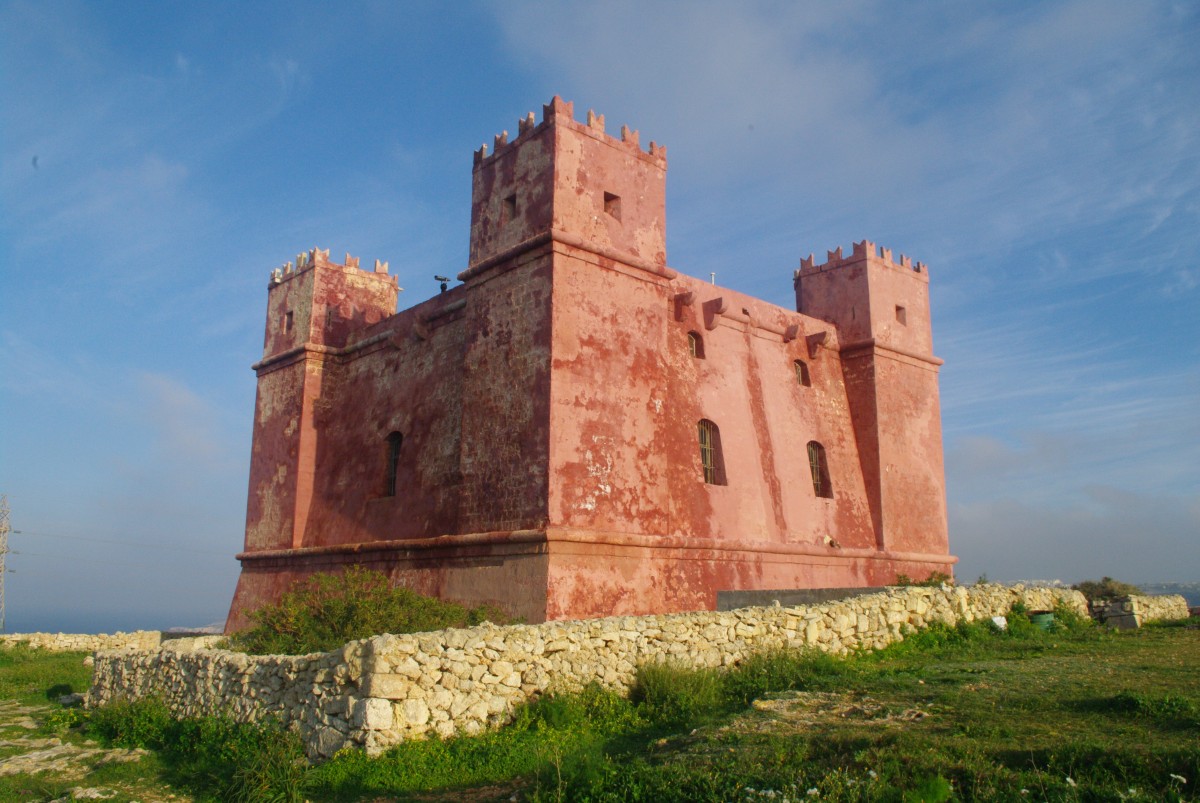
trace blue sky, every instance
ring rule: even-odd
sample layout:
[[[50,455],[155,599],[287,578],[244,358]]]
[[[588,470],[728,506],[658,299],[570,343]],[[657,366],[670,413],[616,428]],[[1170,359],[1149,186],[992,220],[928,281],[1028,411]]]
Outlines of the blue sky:
[[[802,257],[867,237],[930,265],[935,351],[946,360],[941,377],[951,537],[962,580],[1117,576],[1132,581],[1200,581],[1200,47],[1200,9],[1186,2],[928,3],[506,3],[0,2],[0,488],[13,508],[7,629],[107,629],[206,624],[223,618],[234,586],[243,527],[254,392],[269,270],[311,246],[390,262],[410,306],[437,291],[433,275],[459,272],[466,265],[472,150],[557,95],[668,146],[668,262],[676,269],[791,307],[791,273]]]

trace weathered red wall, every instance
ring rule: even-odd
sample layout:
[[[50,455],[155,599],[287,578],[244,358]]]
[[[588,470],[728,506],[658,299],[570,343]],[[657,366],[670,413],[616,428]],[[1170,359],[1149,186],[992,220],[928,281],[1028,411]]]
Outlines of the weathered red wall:
[[[665,148],[641,149],[634,131],[608,137],[601,117],[575,123],[571,106],[556,99],[492,155],[475,154],[470,261],[457,288],[395,315],[395,279],[311,252],[306,264],[272,281],[256,411],[243,572],[227,626],[244,625],[246,612],[310,573],[363,562],[418,590],[464,601],[498,603],[529,620],[714,607],[718,590],[873,585],[949,569],[937,384],[929,322],[927,273],[864,242],[847,258],[838,249],[823,266],[807,259],[795,276],[798,313],[678,273],[665,266]],[[705,483],[696,434],[700,418],[719,426],[726,484]],[[825,447],[833,498],[814,493],[807,447],[814,440]],[[386,495],[387,437],[403,433],[396,495]],[[703,358],[689,354],[688,332],[703,337]],[[795,360],[807,363],[811,383],[797,381]]]

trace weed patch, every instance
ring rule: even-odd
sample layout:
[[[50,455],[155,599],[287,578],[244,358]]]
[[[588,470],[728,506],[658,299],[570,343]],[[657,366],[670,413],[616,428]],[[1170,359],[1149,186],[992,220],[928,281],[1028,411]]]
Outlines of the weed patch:
[[[252,724],[237,723],[225,717],[175,719],[163,703],[154,698],[132,702],[118,701],[91,712],[85,724],[85,729],[109,745],[132,748],[147,748],[157,752],[163,765],[163,776],[173,785],[228,801],[303,801],[307,767],[299,737],[270,723]]]
[[[472,626],[488,621],[507,624],[509,617],[493,606],[467,607],[418,594],[404,587],[393,587],[384,573],[354,566],[339,574],[316,574],[287,591],[278,603],[267,605],[250,613],[251,627],[232,635],[228,640],[230,648],[254,654],[304,654],[338,649],[348,642],[384,633],[409,633]]]

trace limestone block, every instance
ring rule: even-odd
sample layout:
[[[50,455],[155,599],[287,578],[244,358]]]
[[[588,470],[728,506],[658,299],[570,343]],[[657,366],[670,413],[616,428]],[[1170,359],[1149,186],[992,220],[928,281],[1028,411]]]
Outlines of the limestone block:
[[[356,708],[356,716],[352,723],[353,725],[357,720],[357,726],[367,730],[386,730],[391,728],[394,722],[393,705],[390,700],[378,698],[368,698],[358,701]]]
[[[424,726],[429,722],[430,714],[428,707],[423,700],[410,699],[404,701],[392,710],[397,714],[400,724],[411,726]]]
[[[371,697],[398,700],[404,699],[410,695],[413,687],[413,682],[408,676],[399,674],[374,674],[367,677],[366,681],[363,685],[363,692],[366,696]]]
[[[455,699],[456,695],[446,689],[439,687],[427,698],[428,704],[432,710],[449,711]]]
[[[309,752],[320,758],[327,758],[332,756],[346,745],[346,735],[336,729],[331,727],[322,727],[315,732],[309,742]]]

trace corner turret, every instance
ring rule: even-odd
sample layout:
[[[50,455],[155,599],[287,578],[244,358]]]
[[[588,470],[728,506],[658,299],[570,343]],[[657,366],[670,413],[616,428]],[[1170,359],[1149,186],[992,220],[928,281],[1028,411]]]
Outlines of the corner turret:
[[[828,252],[825,264],[817,264],[812,254],[801,260],[801,267],[793,273],[797,311],[837,325],[844,345],[871,342],[932,358],[932,344],[928,290],[929,278],[926,266],[904,255],[893,261],[893,251],[865,239],[852,245],[852,254],[845,256],[841,247]]]
[[[828,252],[825,264],[817,264],[811,254],[794,273],[797,311],[834,324],[838,329],[842,369],[877,546],[881,551],[948,553],[948,541],[940,409],[937,376],[942,361],[933,355],[928,288],[929,278],[926,266],[903,255],[893,261],[892,251],[867,240],[854,244],[850,256],[844,256],[841,248]]]
[[[665,238],[665,191],[666,149],[653,141],[645,151],[640,145],[638,132],[622,126],[620,139],[606,134],[604,117],[589,110],[586,124],[573,119],[573,104],[556,97],[543,107],[542,122],[537,124],[532,112],[518,121],[517,136],[510,140],[507,130],[495,136],[491,154],[486,143],[474,155],[469,268],[459,277],[465,279],[486,267],[553,239],[630,264],[662,268],[666,263]]]
[[[338,348],[344,346],[350,333],[395,314],[399,290],[396,277],[389,275],[387,263],[376,260],[373,272],[361,270],[359,258],[346,254],[344,264],[329,260],[329,249],[314,248],[297,255],[295,263],[289,262],[271,272],[268,287],[268,307],[264,340],[264,361],[307,345]]]

